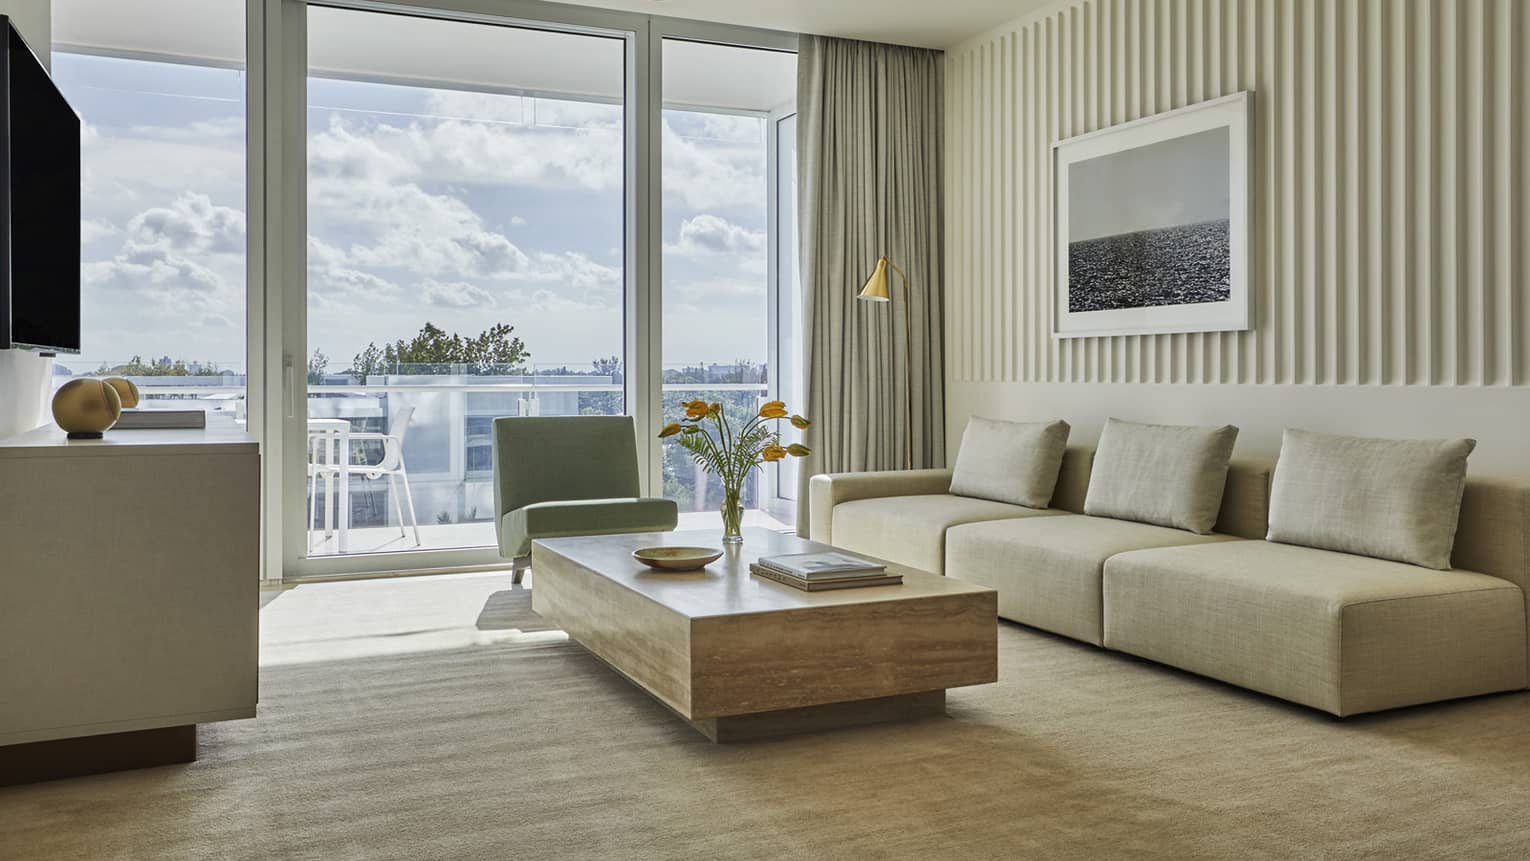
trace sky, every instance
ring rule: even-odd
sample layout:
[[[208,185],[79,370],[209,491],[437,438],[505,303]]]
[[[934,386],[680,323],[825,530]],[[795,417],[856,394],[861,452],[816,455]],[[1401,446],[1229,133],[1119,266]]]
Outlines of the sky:
[[[312,78],[309,85],[308,346],[328,354],[331,370],[343,370],[364,346],[409,337],[427,322],[472,335],[497,322],[511,323],[539,366],[578,366],[622,352],[622,107],[616,105]],[[85,350],[77,365],[164,356],[241,369],[245,359],[244,79],[241,71],[56,53],[54,75],[83,120],[82,270]],[[758,117],[666,111],[664,127],[664,363],[672,365],[766,359],[766,205],[765,122]]]
[[[1071,164],[1068,178],[1070,241],[1074,242],[1138,231],[1228,218],[1230,213],[1230,164],[1229,131],[1225,126]]]

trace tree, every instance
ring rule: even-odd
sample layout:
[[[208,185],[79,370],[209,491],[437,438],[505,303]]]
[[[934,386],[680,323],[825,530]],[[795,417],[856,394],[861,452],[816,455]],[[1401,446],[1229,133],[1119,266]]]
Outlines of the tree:
[[[363,351],[355,356],[349,373],[358,384],[364,385],[368,377],[383,372],[383,351],[374,344],[370,344]]]
[[[329,357],[319,349],[315,350],[308,363],[307,370],[307,377],[309,385],[321,385],[330,361]]]
[[[145,362],[140,355],[135,355],[127,363],[113,367],[103,364],[94,372],[98,376],[111,374],[115,375],[143,377],[186,376],[222,376],[223,372],[215,363],[201,364],[180,359],[173,360],[167,357]]]
[[[513,336],[514,327],[506,323],[497,323],[476,336],[466,337],[448,332],[427,321],[418,334],[409,340],[399,340],[380,348],[373,342],[353,359],[351,375],[364,384],[367,377],[386,371],[401,374],[451,374],[459,366],[465,366],[466,373],[474,375],[503,375],[524,373],[524,363],[531,355],[521,338]]]
[[[623,393],[619,391],[597,391],[595,392],[580,392],[579,397],[579,410],[582,415],[619,415],[622,411]],[[615,383],[622,382],[622,363],[619,357],[613,356],[607,358],[596,358],[591,364],[593,369],[590,375],[608,377]]]

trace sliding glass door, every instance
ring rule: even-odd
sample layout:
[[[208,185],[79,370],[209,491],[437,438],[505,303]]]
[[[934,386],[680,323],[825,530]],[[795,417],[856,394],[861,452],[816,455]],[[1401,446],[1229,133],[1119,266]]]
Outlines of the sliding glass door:
[[[776,367],[794,367],[781,316],[795,290],[785,265],[792,203],[780,140],[795,89],[795,37],[524,0],[421,0],[413,6],[355,0],[251,0],[252,53],[259,58],[251,99],[252,180],[263,193],[251,198],[253,304],[263,315],[257,419],[267,451],[269,539],[267,577],[306,578],[503,565],[495,547],[491,426],[498,417],[632,414],[646,492],[680,500],[686,526],[716,527],[716,492],[707,477],[681,465],[655,435],[680,401],[702,397],[745,412],[786,391]],[[748,490],[755,523],[788,524],[775,469]]]
[[[495,544],[492,474],[492,423],[496,417],[619,414],[625,412],[625,38],[310,4],[307,12],[306,256],[303,446],[304,555],[309,559],[400,552],[485,550]]]

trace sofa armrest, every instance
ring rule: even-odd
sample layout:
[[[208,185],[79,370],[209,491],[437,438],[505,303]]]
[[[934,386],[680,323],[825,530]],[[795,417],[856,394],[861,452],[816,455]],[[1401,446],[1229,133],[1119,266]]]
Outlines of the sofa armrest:
[[[854,500],[883,497],[940,494],[949,492],[952,475],[952,469],[921,469],[827,474],[814,475],[811,479],[809,489],[810,539],[824,543],[832,543],[832,513],[836,505]]]

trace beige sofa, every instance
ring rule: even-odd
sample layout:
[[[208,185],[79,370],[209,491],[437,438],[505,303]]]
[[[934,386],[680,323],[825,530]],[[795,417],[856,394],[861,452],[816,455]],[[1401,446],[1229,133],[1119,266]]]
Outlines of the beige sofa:
[[[950,470],[819,475],[810,482],[811,537],[836,546],[998,589],[1000,617],[1160,662],[1343,716],[1459,697],[1527,688],[1530,661],[1525,590],[1530,589],[1530,485],[1470,479],[1464,494],[1451,571],[1439,571],[1391,561],[1264,541],[1268,517],[1271,465],[1235,461],[1230,469],[1215,534],[1199,535],[1179,529],[1082,515],[1093,451],[1069,447],[1050,508],[1038,510],[949,494]]]

